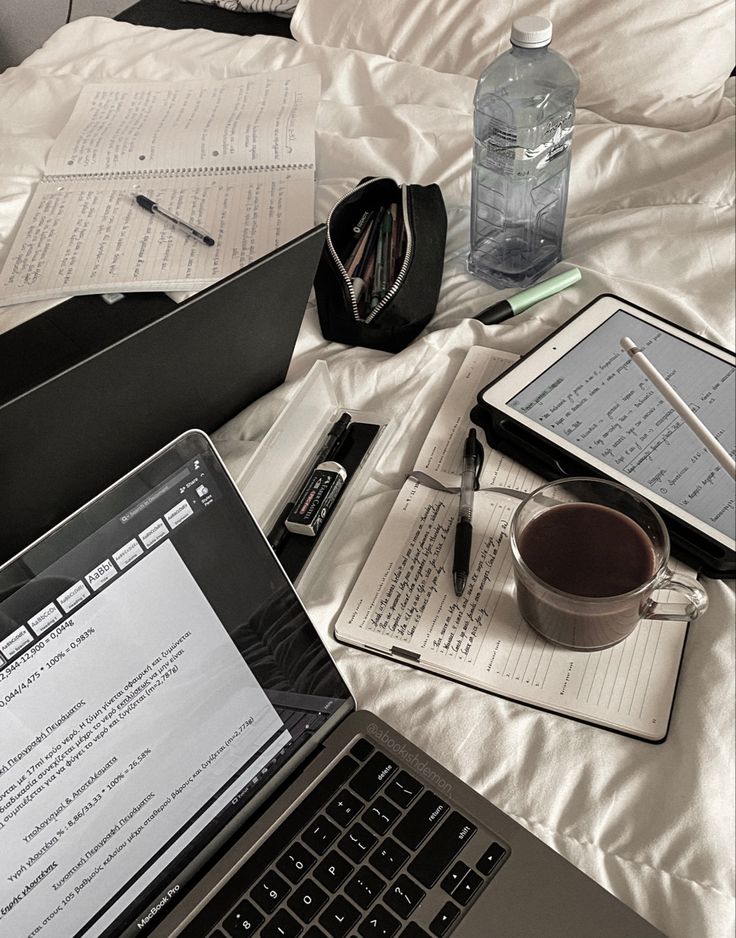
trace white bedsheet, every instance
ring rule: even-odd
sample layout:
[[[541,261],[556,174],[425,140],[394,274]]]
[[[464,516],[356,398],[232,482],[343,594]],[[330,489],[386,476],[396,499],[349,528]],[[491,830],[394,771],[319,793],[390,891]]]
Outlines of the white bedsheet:
[[[198,30],[164,31],[89,17],[64,27],[19,67],[0,75],[0,262],[5,254],[32,187],[42,174],[45,156],[85,81],[226,77],[313,61],[320,66],[324,83],[317,123],[317,221],[324,220],[333,202],[365,174],[388,174],[401,181],[441,184],[449,216],[444,278],[437,313],[426,333],[397,356],[325,342],[310,303],[286,384],[251,407],[215,435],[219,447],[236,473],[315,360],[326,359],[341,402],[392,417],[396,433],[347,525],[334,560],[308,589],[309,610],[361,705],[374,710],[672,938],[726,938],[734,928],[734,583],[706,581],[712,604],[704,619],[690,628],[669,738],[657,747],[518,705],[333,643],[330,627],[467,349],[474,343],[522,353],[600,292],[615,292],[707,337],[734,345],[733,225],[734,102],[726,96],[708,126],[686,132],[615,123],[584,110],[578,111],[564,257],[584,273],[579,284],[505,324],[488,328],[468,318],[502,295],[464,272],[469,230],[471,109],[475,80],[369,54],[266,37],[244,38]],[[0,309],[0,331],[39,310],[39,305]]]

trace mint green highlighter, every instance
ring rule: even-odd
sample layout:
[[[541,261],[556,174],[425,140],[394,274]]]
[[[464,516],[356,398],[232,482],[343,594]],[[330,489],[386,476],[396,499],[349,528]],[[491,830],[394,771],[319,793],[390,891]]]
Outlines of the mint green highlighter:
[[[540,282],[506,299],[500,301],[485,309],[474,318],[488,325],[502,322],[511,317],[526,310],[538,302],[558,293],[582,279],[580,269],[574,267],[558,275]]]

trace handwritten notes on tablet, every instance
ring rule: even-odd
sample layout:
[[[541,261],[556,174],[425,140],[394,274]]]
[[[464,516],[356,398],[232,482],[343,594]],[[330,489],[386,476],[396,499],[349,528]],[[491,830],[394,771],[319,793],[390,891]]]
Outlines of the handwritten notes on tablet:
[[[142,290],[197,290],[240,268],[312,226],[314,214],[314,125],[321,80],[316,66],[299,67],[227,80],[88,85],[82,90],[71,117],[51,149],[44,178],[38,185],[0,275],[0,293],[4,305],[71,294]],[[141,192],[215,237],[216,247],[205,246],[136,206],[132,195]]]
[[[716,528],[723,534],[732,536],[736,519],[736,502],[732,480],[714,457],[619,346],[620,335],[630,335],[707,426],[729,452],[734,446],[733,400],[736,393],[736,371],[732,365],[621,310],[608,319],[512,399],[508,403],[528,417]]]
[[[603,652],[572,652],[544,641],[524,622],[516,606],[507,530],[518,500],[487,490],[494,485],[530,492],[543,480],[509,458],[486,447],[481,487],[474,500],[473,541],[469,577],[462,598],[455,595],[451,576],[454,526],[458,507],[458,494],[439,491],[411,480],[405,483],[337,621],[334,632],[339,640],[411,662],[422,668],[513,699],[649,739],[660,739],[666,733],[686,631],[685,623],[643,622],[625,642]],[[457,486],[462,462],[462,447],[476,393],[505,369],[515,357],[482,348],[472,348],[468,354],[418,456],[416,466],[446,486]]]

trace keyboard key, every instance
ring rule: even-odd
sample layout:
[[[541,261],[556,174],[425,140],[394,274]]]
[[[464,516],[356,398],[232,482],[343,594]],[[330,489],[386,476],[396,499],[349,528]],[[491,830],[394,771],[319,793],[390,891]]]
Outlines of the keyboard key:
[[[480,877],[474,870],[469,870],[460,883],[453,892],[453,898],[462,905],[465,906],[477,891],[484,881]]]
[[[347,780],[359,767],[359,763],[346,754],[337,764],[332,766],[313,788],[295,805],[295,809],[285,815],[281,822],[250,856],[229,881],[219,899],[226,904],[224,908],[232,909],[240,900],[257,880],[287,849],[299,835],[301,830],[345,784]],[[204,933],[206,928],[202,927],[200,931]]]
[[[355,874],[345,887],[346,894],[362,908],[366,910],[373,904],[385,887],[385,882],[369,867],[363,866]]]
[[[397,825],[393,833],[395,838],[411,850],[415,850],[430,832],[437,827],[449,809],[448,805],[432,792],[426,791]]]
[[[279,711],[279,715],[286,728],[290,731],[294,729],[302,720],[303,714],[295,710],[287,709],[288,710]]]
[[[408,867],[408,872],[427,888],[432,887],[452,861],[478,830],[475,826],[457,812],[452,812],[437,831],[427,842]]]
[[[400,922],[381,905],[377,905],[364,920],[358,929],[359,935],[363,938],[391,938],[398,930],[400,926]]]
[[[375,752],[368,761],[349,782],[349,787],[365,801],[371,800],[381,788],[397,771],[397,765],[387,756],[380,752]]]
[[[375,832],[381,835],[387,831],[400,815],[399,809],[389,802],[384,797],[379,796],[366,809],[363,816],[363,821],[367,825]]]
[[[330,892],[335,892],[349,874],[353,872],[354,868],[348,861],[334,850],[328,853],[315,870],[314,875],[317,880]]]
[[[286,881],[274,871],[270,870],[256,885],[250,892],[250,896],[264,912],[270,913],[281,903],[289,892],[290,888]]]
[[[492,842],[486,850],[476,865],[476,868],[485,876],[489,875],[498,864],[505,854],[505,850],[501,845],[496,842]]]
[[[441,888],[451,896],[454,889],[460,882],[468,871],[469,867],[462,861],[457,861],[449,872],[442,881]]]
[[[452,903],[447,902],[430,924],[430,931],[438,938],[445,936],[455,920],[460,913],[460,909]]]
[[[306,827],[301,837],[307,845],[318,854],[322,855],[336,838],[340,832],[338,828],[322,814]]]
[[[377,843],[377,838],[360,823],[358,821],[338,843],[338,848],[344,852],[347,857],[356,863],[361,863],[370,849]]]
[[[357,816],[364,805],[357,797],[344,788],[326,809],[326,813],[337,823],[344,828],[349,825]]]
[[[328,938],[322,930],[315,926],[311,926],[302,938]]]
[[[293,884],[297,884],[317,860],[301,843],[296,842],[289,849],[276,863],[278,870]]]
[[[207,937],[208,938],[225,938],[225,936],[223,932],[218,929],[214,931],[209,933]]]
[[[337,896],[322,914],[319,920],[320,924],[332,938],[343,938],[360,917],[358,910],[342,896]]]
[[[403,919],[407,919],[415,910],[425,896],[425,892],[406,876],[402,874],[394,883],[390,884],[383,901]]]
[[[263,928],[260,934],[261,938],[298,938],[302,931],[302,927],[290,913],[282,908],[275,915]]]
[[[388,879],[392,879],[403,865],[409,857],[409,853],[396,843],[392,838],[387,837],[373,853],[369,859],[369,863],[381,874]]]
[[[250,936],[255,934],[257,930],[264,920],[263,916],[249,900],[242,900],[230,915],[224,920],[223,925],[228,934],[232,938],[241,938],[241,936]]]
[[[400,807],[407,808],[412,802],[423,790],[423,785],[415,778],[407,772],[401,771],[391,782],[387,787],[385,793],[390,799]]]
[[[399,937],[400,938],[430,938],[430,936],[414,922],[408,924]]]
[[[306,924],[310,923],[328,899],[328,895],[315,883],[308,879],[300,886],[296,890],[287,903],[290,909]]]
[[[362,762],[363,762],[375,751],[375,747],[366,738],[359,738],[351,749],[350,752],[352,756]]]

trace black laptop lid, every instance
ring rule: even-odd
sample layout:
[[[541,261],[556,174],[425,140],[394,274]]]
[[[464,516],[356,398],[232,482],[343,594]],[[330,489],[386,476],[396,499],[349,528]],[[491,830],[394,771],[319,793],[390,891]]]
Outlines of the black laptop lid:
[[[110,307],[99,297],[77,297],[0,336],[0,562],[9,558],[180,433],[195,425],[210,433],[285,379],[324,240],[324,226],[319,226],[178,305],[161,294],[132,295]]]
[[[191,430],[0,569],[0,827],[3,875],[0,879],[0,935],[93,936],[117,934],[126,924],[153,921],[191,878],[268,794],[353,706],[348,691],[291,586],[206,436]]]

